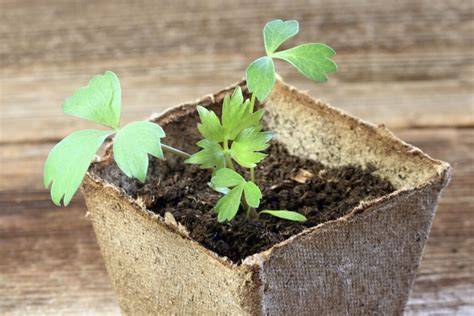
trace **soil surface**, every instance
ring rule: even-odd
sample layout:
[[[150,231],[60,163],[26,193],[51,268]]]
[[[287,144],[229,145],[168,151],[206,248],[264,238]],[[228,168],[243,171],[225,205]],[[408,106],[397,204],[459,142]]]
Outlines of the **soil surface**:
[[[191,237],[209,249],[238,263],[248,256],[262,251],[300,232],[306,228],[341,217],[349,212],[362,201],[373,199],[388,194],[395,190],[389,182],[373,174],[374,168],[370,167],[364,170],[358,167],[350,166],[339,168],[327,168],[318,162],[290,155],[282,145],[274,142],[267,151],[269,155],[256,169],[256,179],[263,193],[260,209],[284,209],[297,211],[305,215],[309,220],[303,224],[275,218],[268,215],[261,215],[260,219],[247,218],[241,210],[234,220],[223,224],[217,222],[213,207],[221,195],[209,188],[210,172],[169,157],[163,160],[151,160],[149,178],[145,185],[138,185],[132,195],[142,198],[149,209],[164,216],[166,212],[172,213],[177,221],[187,228]]]

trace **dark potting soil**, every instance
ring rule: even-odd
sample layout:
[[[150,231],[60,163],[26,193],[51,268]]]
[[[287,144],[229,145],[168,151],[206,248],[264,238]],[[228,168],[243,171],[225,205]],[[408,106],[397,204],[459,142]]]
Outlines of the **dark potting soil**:
[[[263,197],[259,209],[284,209],[297,211],[305,215],[309,220],[304,223],[292,222],[261,214],[260,219],[247,218],[241,210],[233,221],[224,223],[217,222],[214,206],[221,195],[209,188],[210,172],[193,165],[187,165],[176,159],[152,160],[149,171],[151,176],[145,185],[138,186],[134,196],[142,198],[149,209],[164,216],[166,212],[172,213],[177,221],[186,227],[192,238],[222,256],[226,256],[237,263],[248,256],[262,251],[300,232],[306,228],[341,217],[349,212],[362,201],[373,199],[390,193],[395,190],[389,181],[374,175],[375,167],[364,168],[349,166],[337,168],[327,168],[318,162],[290,155],[282,145],[274,142],[266,152],[270,155],[256,168],[256,179],[262,191]]]

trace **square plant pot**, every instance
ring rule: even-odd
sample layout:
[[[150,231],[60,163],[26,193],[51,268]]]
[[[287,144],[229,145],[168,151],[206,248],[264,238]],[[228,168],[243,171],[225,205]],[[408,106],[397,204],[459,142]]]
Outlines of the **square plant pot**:
[[[401,314],[407,301],[430,228],[441,191],[448,183],[451,172],[449,164],[431,158],[418,149],[403,142],[382,126],[374,126],[351,116],[287,85],[278,79],[274,89],[263,106],[266,110],[264,120],[268,130],[273,131],[277,141],[285,145],[291,154],[316,160],[330,167],[350,165],[364,166],[373,165],[378,175],[389,180],[396,190],[391,194],[369,201],[362,202],[347,215],[310,228],[262,252],[249,256],[238,264],[209,250],[189,237],[185,229],[171,217],[161,216],[148,210],[142,200],[133,199],[127,192],[127,179],[116,180],[90,171],[83,182],[82,190],[113,287],[124,314],[187,315],[330,315]],[[233,90],[234,86],[195,102],[176,107],[152,119],[163,127],[167,134],[166,142],[179,148],[190,148],[198,137],[196,130],[197,121],[196,104],[214,108]],[[119,172],[112,168],[109,173]]]

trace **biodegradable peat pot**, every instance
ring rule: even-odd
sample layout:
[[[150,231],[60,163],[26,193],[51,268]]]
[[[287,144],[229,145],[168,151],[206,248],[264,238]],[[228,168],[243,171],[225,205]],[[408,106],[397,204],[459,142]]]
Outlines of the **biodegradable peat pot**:
[[[123,313],[132,315],[143,314],[168,315],[258,315],[401,314],[405,306],[431,225],[440,193],[449,181],[451,168],[448,164],[431,158],[419,150],[399,140],[382,126],[376,127],[348,115],[289,86],[278,80],[274,89],[264,105],[266,112],[264,119],[268,129],[273,131],[277,140],[286,145],[290,153],[318,160],[329,166],[357,165],[362,166],[375,165],[377,174],[389,180],[396,189],[392,194],[361,204],[344,217],[310,228],[260,253],[247,257],[239,266],[216,254],[188,237],[182,226],[171,218],[166,219],[146,209],[143,202],[133,199],[122,189],[91,172],[87,174],[82,188],[109,275]],[[212,96],[174,108],[154,119],[164,128],[167,134],[166,142],[181,148],[189,148],[190,138],[194,140],[197,121],[196,104],[212,107],[235,88],[231,87]],[[186,129],[177,129],[177,122],[185,121]]]

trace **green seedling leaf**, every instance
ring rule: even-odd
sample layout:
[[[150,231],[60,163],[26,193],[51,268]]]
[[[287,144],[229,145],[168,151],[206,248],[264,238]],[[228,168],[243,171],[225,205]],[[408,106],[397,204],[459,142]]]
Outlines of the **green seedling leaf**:
[[[297,212],[284,210],[264,210],[260,212],[260,214],[265,213],[263,214],[268,214],[276,217],[288,220],[300,222],[304,222],[308,219],[305,216]]]
[[[275,69],[273,61],[271,57],[265,56],[266,57],[261,57],[252,62],[248,67],[246,71],[246,80],[249,91],[255,94],[255,95],[260,102],[263,102],[270,93],[274,85],[276,80],[275,73]]]
[[[210,182],[208,184],[211,188],[217,192],[218,192],[225,195],[226,194],[231,191],[230,190],[230,189],[226,187],[217,187]]]
[[[335,54],[335,52],[332,48],[325,44],[317,43],[312,43],[310,44],[303,44],[290,49],[274,53],[272,57],[283,59],[291,64],[302,74],[310,79],[318,81],[327,81],[326,73],[333,73],[337,71],[337,66],[331,59]]]
[[[225,161],[224,152],[220,144],[214,141],[204,139],[197,142],[197,145],[203,149],[198,152],[194,154],[189,158],[185,160],[185,163],[194,164],[199,164],[201,169],[215,168],[219,169],[225,167]]]
[[[295,20],[281,21],[283,20],[274,20],[267,23],[264,28],[263,32],[265,48],[267,55],[271,56],[270,55],[275,52],[278,47],[290,38],[294,36],[298,33],[299,29],[299,23]]]
[[[255,183],[251,181],[247,181],[244,185],[244,193],[245,199],[247,203],[250,207],[256,208],[260,205],[260,201],[262,197],[262,194],[259,188]]]
[[[235,187],[228,193],[221,198],[217,203],[215,209],[218,214],[218,221],[221,222],[228,221],[232,220],[235,216],[239,208],[242,194],[243,190],[243,184],[242,184]]]
[[[95,130],[81,130],[73,133],[69,135],[53,147],[48,156],[44,166],[44,185],[46,189],[51,183],[51,197],[54,203],[59,206],[62,198],[64,206],[68,205],[81,183],[95,154],[106,138],[112,132]]]
[[[226,195],[218,201],[215,209],[218,214],[218,219],[220,222],[233,219],[235,216],[241,202],[242,194],[244,192],[245,200],[249,206],[255,208],[259,206],[262,195],[260,190],[256,184],[251,181],[247,181],[238,173],[231,169],[224,168],[217,170],[211,179],[211,188]],[[234,187],[233,189],[229,190],[230,187]]]
[[[224,131],[224,138],[233,141],[242,130],[251,126],[259,125],[259,123],[263,115],[263,109],[252,113],[249,100],[244,101],[241,88],[237,86],[231,97],[227,96],[224,98],[222,110],[222,124]]]
[[[256,166],[256,164],[266,157],[266,154],[259,152],[269,148],[269,141],[272,137],[272,133],[268,132],[261,132],[258,128],[254,127],[250,127],[242,131],[238,136],[231,146],[230,152],[231,156],[237,163],[243,167],[248,168],[252,168]]]
[[[163,158],[163,153],[161,147],[160,138],[165,136],[163,129],[157,124],[147,121],[139,121],[128,124],[118,131],[115,137],[113,145],[113,151],[114,159],[121,170],[129,177],[135,177],[143,183],[146,177],[148,166],[148,153],[157,158]]]
[[[89,81],[88,85],[75,91],[73,95],[67,99],[63,105],[63,109],[64,113],[95,122],[115,129],[119,127],[121,108],[121,90],[119,80],[115,73],[108,71],[103,75],[99,75],[95,76]]]
[[[202,136],[210,140],[214,141],[219,142],[223,141],[224,137],[224,132],[218,117],[213,111],[210,111],[205,108],[199,105],[197,108],[201,122],[198,125],[198,129]]]
[[[228,187],[226,188],[237,186],[246,182],[245,180],[240,174],[233,170],[228,168],[223,168],[218,170],[217,170],[214,176],[212,177],[211,182],[215,187],[219,188]]]

